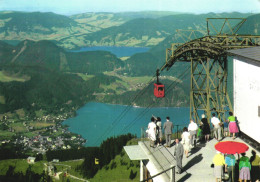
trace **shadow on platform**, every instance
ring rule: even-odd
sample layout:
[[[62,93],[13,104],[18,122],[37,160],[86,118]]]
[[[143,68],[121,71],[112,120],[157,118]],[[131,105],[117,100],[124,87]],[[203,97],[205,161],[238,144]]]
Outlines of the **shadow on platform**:
[[[205,144],[198,144],[196,147],[191,149],[189,157],[194,154],[201,150],[203,146],[204,148],[205,146]]]
[[[186,173],[183,177],[176,181],[179,182],[183,182],[188,180],[191,176],[191,174],[190,173]]]
[[[190,168],[195,164],[200,162],[201,160],[202,162],[203,156],[202,158],[202,154],[198,154],[198,155],[194,157],[183,167],[183,171],[186,171]]]

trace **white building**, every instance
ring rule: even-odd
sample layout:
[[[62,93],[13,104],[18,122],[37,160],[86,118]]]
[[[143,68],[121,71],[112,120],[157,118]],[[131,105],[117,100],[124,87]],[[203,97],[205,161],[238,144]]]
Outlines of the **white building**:
[[[260,47],[256,47],[252,48],[248,48],[227,51],[234,56],[233,63],[233,88],[234,108],[234,116],[236,116],[239,123],[240,130],[246,135],[248,136],[259,144],[260,142]]]
[[[35,163],[35,159],[37,158],[34,157],[29,157],[28,156],[27,161],[29,164],[34,164]]]

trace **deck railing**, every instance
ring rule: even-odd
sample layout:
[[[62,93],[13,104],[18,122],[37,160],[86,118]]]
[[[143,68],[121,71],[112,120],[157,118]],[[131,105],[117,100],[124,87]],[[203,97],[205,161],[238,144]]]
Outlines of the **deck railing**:
[[[154,178],[162,174],[167,172],[167,171],[171,170],[170,181],[171,182],[175,182],[175,166],[171,166],[170,168],[163,171],[159,173],[148,178],[141,181],[139,182],[148,182],[149,180]]]
[[[172,138],[176,139],[174,138],[179,138],[180,140],[181,136],[182,132],[183,132],[183,128],[188,126],[186,125],[174,125],[174,127],[172,137]],[[147,127],[143,127],[142,129],[141,127],[141,141],[148,140],[147,129]],[[163,136],[163,140],[165,138],[164,134]]]

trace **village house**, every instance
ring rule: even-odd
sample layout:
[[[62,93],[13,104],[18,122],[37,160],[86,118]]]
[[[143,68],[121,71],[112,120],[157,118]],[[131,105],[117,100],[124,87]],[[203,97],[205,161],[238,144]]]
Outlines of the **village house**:
[[[35,159],[37,158],[34,157],[28,157],[27,159],[27,163],[32,164],[36,163],[35,162]]]

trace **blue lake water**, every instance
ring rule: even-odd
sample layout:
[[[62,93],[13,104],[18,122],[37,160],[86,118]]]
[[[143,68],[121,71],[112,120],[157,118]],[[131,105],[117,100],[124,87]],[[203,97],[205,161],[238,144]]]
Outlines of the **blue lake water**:
[[[93,51],[99,50],[108,51],[114,54],[118,57],[129,57],[137,53],[147,52],[150,48],[146,47],[125,47],[107,46],[95,46],[91,47],[83,47],[78,50],[74,50],[70,52]]]
[[[99,146],[103,140],[109,137],[129,133],[136,134],[139,138],[141,135],[141,128],[143,127],[145,131],[152,115],[161,117],[162,121],[162,125],[165,121],[167,116],[169,116],[171,121],[173,121],[174,125],[180,125],[179,129],[189,125],[189,108],[179,108],[175,107],[159,108],[149,108],[135,107],[120,105],[105,104],[101,103],[92,102],[88,103],[77,111],[77,116],[69,119],[62,123],[69,126],[69,131],[79,134],[84,138],[88,140],[85,146]],[[176,127],[174,129],[176,132]]]

